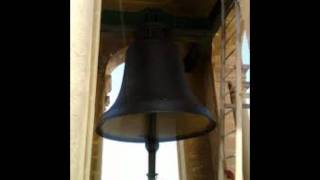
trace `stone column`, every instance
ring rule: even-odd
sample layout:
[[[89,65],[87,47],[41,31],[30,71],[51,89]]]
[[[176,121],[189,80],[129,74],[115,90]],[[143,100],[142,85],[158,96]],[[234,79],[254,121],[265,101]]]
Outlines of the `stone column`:
[[[178,142],[179,158],[180,178],[183,180],[213,180],[217,179],[217,174],[218,154],[215,152],[218,152],[219,145],[218,141],[212,141],[212,138],[217,139],[218,137],[216,132],[217,130],[216,128],[215,132],[203,136],[182,141]],[[211,65],[210,56],[206,52],[202,52],[202,56],[199,64],[193,72],[187,75],[188,79],[189,85],[195,95],[203,105],[207,106],[210,111],[214,114],[215,112],[214,108],[215,104],[213,95],[214,95],[212,76]],[[201,49],[205,49],[207,46],[205,47],[201,47]],[[212,142],[217,143],[212,146]],[[209,52],[212,49],[208,49]]]
[[[110,90],[111,88],[110,83],[111,85],[111,76],[109,75],[105,75],[106,65],[106,64],[108,60],[105,58],[100,58],[98,68],[97,85],[96,92],[95,113],[94,124],[94,129],[100,121],[100,118],[102,114],[105,110],[105,108],[108,104],[109,103],[107,94]],[[100,180],[101,178],[102,159],[103,141],[102,137],[101,137],[94,132],[93,135],[92,153],[91,170],[90,180]]]
[[[249,46],[250,48],[250,0],[240,0],[239,3],[240,1],[240,5],[242,16],[242,20],[244,21],[244,25],[243,29],[245,32],[248,40]]]
[[[92,145],[95,104],[97,73],[97,69],[100,28],[100,22],[101,0],[71,0],[70,15],[70,36],[71,40],[70,49],[70,103],[70,180],[90,180],[91,150]]]
[[[250,119],[248,115],[248,111],[243,111],[243,117],[242,115],[243,123],[243,157],[244,161],[243,162],[244,176],[244,180],[250,180]],[[243,31],[245,31],[248,41],[248,46],[250,50],[250,0],[241,0],[240,3],[240,5],[242,13],[242,18],[244,22]]]
[[[243,122],[243,157],[244,161],[243,162],[244,176],[244,180],[250,180],[250,119],[248,115],[248,111],[243,111],[243,116],[242,114]]]

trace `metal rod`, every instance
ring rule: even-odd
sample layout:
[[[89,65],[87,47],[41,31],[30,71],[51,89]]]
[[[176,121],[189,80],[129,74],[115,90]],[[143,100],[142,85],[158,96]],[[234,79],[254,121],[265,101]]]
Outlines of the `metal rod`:
[[[227,22],[229,23],[226,23],[225,27],[229,27],[229,26],[233,21],[235,19],[235,15],[230,17],[232,18]]]
[[[146,142],[146,148],[148,152],[148,175],[147,173],[148,180],[156,180],[157,173],[156,172],[156,151],[158,150],[159,146],[159,144],[156,135],[156,115],[155,113],[151,113],[149,116],[149,118],[148,123],[149,121],[148,128],[148,136]]]
[[[235,70],[235,68],[231,68],[226,74],[224,77],[225,81],[231,73]]]
[[[227,44],[233,39],[235,34],[236,34],[236,31],[233,31],[229,37],[227,38],[226,43]]]
[[[235,133],[236,131],[237,130],[233,130],[229,132],[224,135],[223,137],[226,137],[230,135]]]
[[[225,58],[225,61],[227,61],[232,54],[233,56],[233,54],[236,50],[237,49],[233,49]]]

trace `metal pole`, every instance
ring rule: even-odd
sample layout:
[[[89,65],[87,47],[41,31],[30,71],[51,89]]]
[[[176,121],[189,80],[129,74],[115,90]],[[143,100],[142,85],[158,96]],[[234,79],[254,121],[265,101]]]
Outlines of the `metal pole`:
[[[156,180],[157,173],[156,172],[156,151],[158,150],[159,146],[159,144],[156,138],[156,115],[157,114],[153,113],[149,115],[148,136],[147,140],[146,141],[146,148],[148,152],[148,175],[147,173],[148,180]]]

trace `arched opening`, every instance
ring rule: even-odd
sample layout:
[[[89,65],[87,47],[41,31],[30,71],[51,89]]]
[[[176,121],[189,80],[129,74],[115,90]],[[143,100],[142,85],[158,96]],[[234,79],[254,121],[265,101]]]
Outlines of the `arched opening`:
[[[145,148],[145,144],[141,143],[125,143],[107,139],[103,139],[102,164],[102,170],[101,179],[108,180],[117,180],[140,179],[147,179],[146,175],[148,168],[148,154]],[[157,166],[158,180],[179,180],[179,175],[177,151],[177,146],[176,142],[168,142],[164,143],[161,143],[157,155],[156,168]],[[106,73],[111,73],[111,90],[108,95],[110,99],[110,104],[105,108],[105,112],[112,106],[116,99],[119,93],[122,83],[123,73],[125,65],[121,59],[116,61],[122,64],[116,63],[117,65],[112,67],[111,72],[108,72],[108,64]]]
[[[243,34],[243,38],[241,50],[242,58],[243,63],[246,64],[250,65],[250,52],[248,39],[245,31]],[[250,82],[250,69],[246,72],[245,77],[246,77],[246,81]],[[246,104],[250,104],[250,99],[246,99],[245,101]],[[248,88],[245,93],[250,94],[250,88]],[[250,109],[248,109],[248,115],[250,118]]]
[[[241,50],[242,58],[244,64],[250,64],[250,53],[249,44],[245,31],[243,34],[243,38]],[[249,69],[246,75],[246,77],[249,82],[250,79],[250,69]]]

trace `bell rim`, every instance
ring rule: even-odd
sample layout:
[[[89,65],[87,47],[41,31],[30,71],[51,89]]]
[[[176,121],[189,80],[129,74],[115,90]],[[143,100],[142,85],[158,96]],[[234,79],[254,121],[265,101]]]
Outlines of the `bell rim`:
[[[208,108],[198,103],[190,103],[187,101],[178,101],[172,100],[168,101],[158,100],[153,100],[155,101],[144,103],[145,102],[136,103],[136,106],[132,106],[132,104],[128,104],[122,105],[117,102],[117,101],[113,104],[109,110],[103,113],[101,118],[100,118],[103,122],[115,117],[133,114],[137,114],[141,113],[148,114],[154,113],[173,112],[189,113],[204,116],[208,119],[212,121],[213,121],[213,117],[211,112],[208,109]],[[188,104],[190,105],[185,105]]]
[[[213,120],[210,113],[208,112],[203,112],[203,108],[201,112],[202,113],[191,111],[193,112],[187,111],[153,111],[143,112],[147,114],[150,113],[172,112],[179,112],[190,113],[200,115],[206,117],[208,123],[206,127],[200,131],[196,131],[191,133],[177,136],[173,136],[165,138],[158,138],[157,140],[160,142],[166,142],[183,140],[192,138],[204,135],[212,131],[216,128],[217,124],[217,122]],[[133,113],[127,113],[119,115],[119,114],[111,116],[108,117],[108,120],[107,118],[108,112],[107,112],[103,114],[101,119],[102,119],[101,123],[99,123],[96,129],[96,132],[99,136],[112,140],[124,142],[140,143],[144,143],[147,139],[145,137],[137,138],[138,137],[133,138],[127,137],[122,137],[105,132],[101,129],[102,125],[108,121],[112,121],[112,119],[111,118],[119,116],[138,114],[141,112]]]
[[[185,135],[176,136],[165,138],[158,138],[156,139],[160,142],[166,142],[175,141],[184,140],[201,136],[205,135],[209,133],[214,130],[216,126],[216,122],[212,121],[210,121],[208,126],[203,131],[199,131]],[[146,138],[138,138],[122,137],[110,134],[106,132],[102,132],[100,128],[98,126],[96,133],[102,137],[107,139],[112,140],[131,143],[144,143],[146,142]]]

